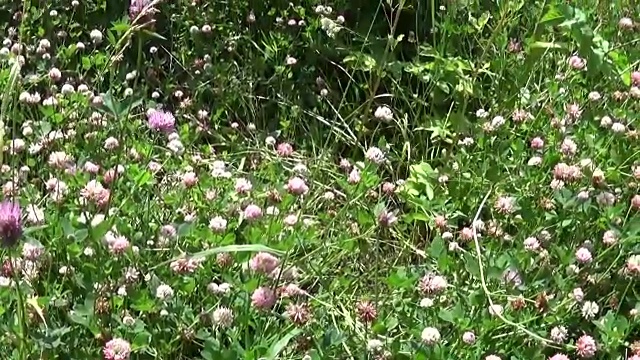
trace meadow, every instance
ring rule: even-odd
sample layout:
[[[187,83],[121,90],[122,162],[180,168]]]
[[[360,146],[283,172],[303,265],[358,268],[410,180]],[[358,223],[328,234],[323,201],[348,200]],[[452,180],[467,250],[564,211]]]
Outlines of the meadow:
[[[271,0],[129,0],[0,1],[0,173],[2,192],[0,207],[0,351],[2,359],[209,360],[341,359],[492,360],[640,359],[640,141],[636,123],[640,118],[640,9],[634,1],[414,0]]]

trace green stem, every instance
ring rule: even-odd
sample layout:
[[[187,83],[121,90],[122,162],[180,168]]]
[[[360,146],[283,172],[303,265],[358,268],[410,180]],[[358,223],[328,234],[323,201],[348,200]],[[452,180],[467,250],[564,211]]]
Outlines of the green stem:
[[[495,39],[501,32],[504,22],[508,21],[509,14],[506,12],[504,13],[500,12],[500,17],[497,24],[495,28],[492,32],[486,46],[484,47],[478,62],[478,63],[481,68],[486,60],[487,53],[488,55],[488,50],[494,42]],[[465,115],[469,100],[469,96],[465,96],[463,100],[463,104],[462,109],[460,113]],[[474,68],[472,79],[471,78],[472,83],[476,83],[480,71],[476,68]]]
[[[10,257],[14,280],[18,305],[17,312],[20,331],[19,338],[19,360],[27,360],[28,356],[27,351],[27,330],[25,302],[24,303],[23,295],[20,284],[20,277],[14,265],[13,258],[14,257]]]
[[[369,114],[372,104],[382,80],[383,76],[384,68],[386,66],[387,58],[390,52],[395,48],[395,43],[393,46],[392,44],[396,39],[395,35],[397,27],[401,13],[404,8],[405,0],[401,0],[398,5],[393,21],[391,25],[390,34],[390,39],[388,39],[380,63],[377,64],[377,68],[375,72],[375,81],[371,89],[369,98],[366,103],[364,111],[364,114]],[[374,73],[372,72],[372,78]]]

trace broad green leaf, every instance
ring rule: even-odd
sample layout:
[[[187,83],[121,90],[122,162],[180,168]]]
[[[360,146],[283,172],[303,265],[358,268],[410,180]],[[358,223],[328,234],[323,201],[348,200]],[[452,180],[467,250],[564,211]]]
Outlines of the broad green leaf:
[[[436,259],[437,259],[445,253],[445,247],[444,240],[440,237],[436,237],[431,243],[429,247],[429,252],[432,257]]]
[[[431,184],[427,181],[426,183],[425,181],[425,188],[427,197],[429,200],[433,200],[434,198],[434,190]]]
[[[142,332],[137,333],[132,343],[132,347],[133,351],[141,349],[148,346],[150,344],[151,340],[151,335],[150,333],[146,331],[142,331]]]
[[[264,358],[267,360],[275,360],[283,349],[288,345],[291,340],[302,332],[302,329],[295,328],[271,346],[268,351],[267,356]]]
[[[547,26],[551,26],[560,24],[565,18],[561,11],[556,7],[552,5],[543,16],[540,21],[539,25]]]
[[[449,310],[445,309],[441,309],[438,314],[438,317],[443,320],[450,323],[455,323],[455,319],[453,313]]]
[[[479,277],[480,275],[480,271],[478,263],[475,257],[469,253],[465,253],[463,256],[464,260],[464,264],[465,268],[470,274],[471,275],[475,277]]]

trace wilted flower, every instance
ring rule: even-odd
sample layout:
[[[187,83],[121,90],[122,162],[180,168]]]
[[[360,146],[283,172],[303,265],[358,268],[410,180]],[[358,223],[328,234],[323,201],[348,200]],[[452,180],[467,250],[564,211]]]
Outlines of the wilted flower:
[[[202,262],[203,258],[183,257],[171,262],[170,267],[173,271],[179,274],[190,274],[196,271],[200,266]]]
[[[522,109],[516,109],[512,114],[512,118],[514,122],[519,123],[524,122],[524,121],[533,119],[533,115],[527,111]]]
[[[521,52],[522,50],[522,43],[517,40],[512,38],[509,42],[507,48],[507,50],[508,52],[516,54]]]
[[[300,288],[297,284],[293,283],[289,283],[289,284],[283,286],[278,289],[279,295],[283,297],[284,298],[290,298],[296,296],[300,296],[307,295],[307,292]]]
[[[304,325],[309,321],[311,317],[311,313],[309,307],[307,303],[289,303],[286,308],[286,316],[295,324],[300,325]]]
[[[212,318],[215,325],[221,328],[229,328],[232,324],[234,319],[234,315],[232,310],[226,307],[218,307],[213,313]]]
[[[394,225],[398,220],[397,215],[396,217],[395,211],[390,211],[386,209],[383,209],[378,212],[377,216],[378,222],[382,227],[390,227]]]
[[[356,305],[356,309],[358,316],[360,320],[366,323],[370,323],[374,321],[377,317],[377,309],[374,303],[367,300],[358,301]]]

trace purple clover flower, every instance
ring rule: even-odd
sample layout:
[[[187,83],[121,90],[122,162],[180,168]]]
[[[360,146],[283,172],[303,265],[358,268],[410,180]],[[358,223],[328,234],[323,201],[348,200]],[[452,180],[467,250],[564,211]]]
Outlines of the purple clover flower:
[[[0,202],[0,235],[3,247],[13,247],[18,241],[22,234],[21,213],[21,209],[18,203],[9,201]]]
[[[129,11],[130,18],[133,22],[136,18],[151,1],[147,0],[131,0]]]
[[[173,131],[175,124],[175,117],[171,113],[157,110],[159,111],[154,111],[148,115],[148,122],[149,126],[152,130],[165,132],[166,133]]]

